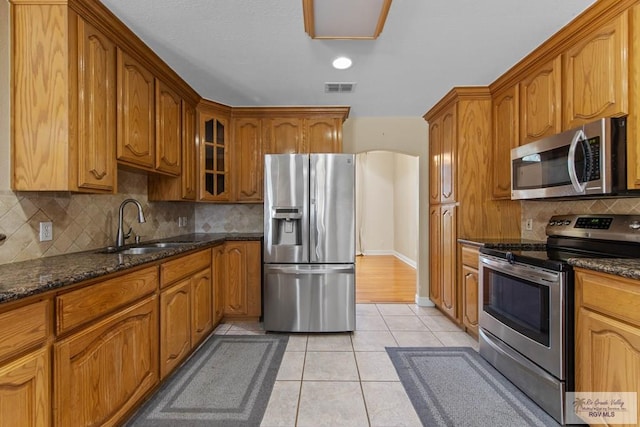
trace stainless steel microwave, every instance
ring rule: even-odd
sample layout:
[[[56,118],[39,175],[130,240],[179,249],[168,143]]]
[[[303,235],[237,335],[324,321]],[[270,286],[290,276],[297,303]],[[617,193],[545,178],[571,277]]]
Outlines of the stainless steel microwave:
[[[511,199],[533,199],[567,197],[582,197],[622,194],[626,193],[626,117],[601,119],[547,138],[526,144],[511,150]]]

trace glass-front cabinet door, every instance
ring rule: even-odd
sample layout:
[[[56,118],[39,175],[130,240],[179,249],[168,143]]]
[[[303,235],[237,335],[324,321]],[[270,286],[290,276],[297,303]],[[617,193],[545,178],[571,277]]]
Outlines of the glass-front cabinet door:
[[[205,113],[201,113],[200,117],[201,173],[200,200],[226,201],[230,199],[229,158],[228,135],[228,119]]]

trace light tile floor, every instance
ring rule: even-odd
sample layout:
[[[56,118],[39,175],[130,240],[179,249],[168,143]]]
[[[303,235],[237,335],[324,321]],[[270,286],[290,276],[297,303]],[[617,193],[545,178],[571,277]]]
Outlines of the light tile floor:
[[[261,426],[265,427],[290,426],[417,426],[421,424],[386,352],[384,347],[435,346],[468,346],[478,349],[477,341],[463,331],[435,308],[419,307],[413,304],[358,304],[356,310],[356,331],[350,334],[291,334]],[[260,323],[237,322],[218,325],[215,334],[265,334]]]

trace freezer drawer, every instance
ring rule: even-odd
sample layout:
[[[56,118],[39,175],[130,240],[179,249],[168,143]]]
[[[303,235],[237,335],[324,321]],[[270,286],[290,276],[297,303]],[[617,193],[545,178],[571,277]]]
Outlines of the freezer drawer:
[[[327,265],[264,265],[264,326],[266,331],[295,332],[338,332],[355,330],[355,264]]]

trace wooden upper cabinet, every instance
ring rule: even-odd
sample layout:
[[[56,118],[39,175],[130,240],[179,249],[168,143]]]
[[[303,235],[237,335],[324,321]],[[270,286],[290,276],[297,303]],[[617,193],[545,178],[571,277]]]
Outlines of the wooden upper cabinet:
[[[441,149],[440,170],[440,203],[450,203],[456,201],[456,195],[455,191],[456,183],[457,137],[456,106],[454,105],[442,114],[442,120]]]
[[[429,125],[429,196],[429,204],[436,204],[440,203],[441,160],[442,156],[442,119],[439,117],[433,120]]]
[[[181,107],[182,101],[180,97],[160,80],[156,79],[155,89],[156,88],[155,98],[156,106],[156,145],[155,150],[156,154],[155,165],[156,170],[174,175],[180,175],[181,171],[181,149],[182,135],[181,122],[182,114]]]
[[[626,115],[628,111],[628,88],[629,14],[625,11],[615,19],[591,32],[569,48],[563,56],[563,81],[564,129],[569,129],[602,117]]]
[[[281,154],[287,154],[302,153],[306,151],[303,148],[303,119],[292,117],[290,118],[279,118],[271,119],[269,130],[269,144],[268,153]]]
[[[115,44],[94,27],[78,18],[78,111],[79,115],[78,132],[78,187],[113,192],[116,187],[117,172],[115,156],[116,136],[116,48]]]
[[[182,105],[182,153],[181,198],[187,200],[195,200],[197,196],[197,155],[195,134],[196,118],[196,109],[191,105],[183,100]]]
[[[199,134],[200,154],[199,199],[207,201],[232,201],[230,175],[230,160],[231,156],[228,132],[229,132],[229,117],[222,112],[199,107]]]
[[[561,114],[561,57],[560,56],[527,73],[520,83],[520,145],[559,133],[562,129]]]
[[[122,162],[153,169],[155,165],[155,80],[153,74],[137,61],[125,52],[118,48],[117,53],[118,109],[117,132],[118,136],[117,151],[117,159]]]
[[[115,136],[116,108],[116,53],[113,41],[62,4],[13,3],[11,17],[12,43],[12,120],[11,133],[13,166],[12,189],[24,191],[69,191],[99,193],[112,193],[116,191]]]
[[[263,139],[263,134],[262,120],[259,118],[238,118],[234,120],[234,145],[235,159],[233,173],[235,180],[235,201],[261,202],[263,199],[263,172],[264,168]]]
[[[306,133],[305,144],[305,151],[312,153],[338,153],[342,152],[342,120],[334,118],[308,118],[305,124]]]
[[[639,141],[640,131],[640,120],[636,119],[640,116],[640,102],[637,101],[640,96],[640,62],[637,57],[640,52],[640,4],[637,4],[629,10],[631,26],[630,31],[629,48],[631,57],[637,59],[629,61],[629,119],[627,122],[627,140],[635,141]],[[640,189],[640,143],[630,144],[628,142],[626,151],[627,159],[627,187],[630,189]]]
[[[164,175],[166,174],[149,174],[148,183],[148,198],[152,201],[167,201],[196,200],[198,195],[198,161],[196,135],[196,109],[188,102],[183,99],[181,102],[181,114],[182,118],[181,135],[181,173],[179,177]]]
[[[492,147],[492,161],[491,165],[492,173],[492,195],[494,199],[510,199],[511,195],[511,160],[510,155],[511,149],[518,146],[519,138],[519,87],[517,84],[496,94],[492,98],[493,142]]]

